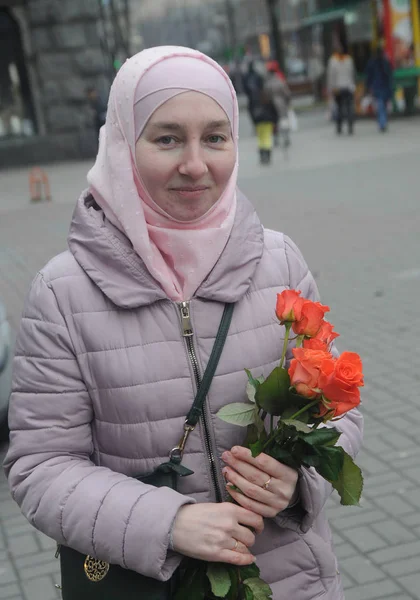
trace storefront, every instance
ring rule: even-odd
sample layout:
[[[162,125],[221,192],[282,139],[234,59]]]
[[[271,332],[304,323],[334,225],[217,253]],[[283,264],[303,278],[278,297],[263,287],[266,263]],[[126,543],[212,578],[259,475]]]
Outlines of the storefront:
[[[380,40],[384,41],[386,52],[392,63],[394,68],[395,91],[393,107],[395,112],[406,112],[411,113],[416,107],[420,109],[420,21],[419,0],[374,0],[373,5],[373,47]]]
[[[397,112],[411,112],[416,107],[420,107],[420,0],[355,0],[337,2],[319,3],[320,8],[303,19],[303,25],[311,30],[313,54],[319,53],[319,48],[322,47],[322,57],[325,65],[332,52],[333,41],[335,36],[345,40],[354,59],[357,73],[358,85],[356,92],[356,108],[359,113],[363,113],[367,105],[363,100],[366,93],[364,86],[365,71],[369,59],[380,40],[384,42],[387,53],[394,67],[395,91],[393,110]]]

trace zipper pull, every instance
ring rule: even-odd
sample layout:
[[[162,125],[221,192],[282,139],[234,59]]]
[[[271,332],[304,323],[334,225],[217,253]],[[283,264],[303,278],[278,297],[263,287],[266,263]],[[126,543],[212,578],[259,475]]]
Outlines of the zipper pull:
[[[194,336],[190,317],[190,312],[189,303],[184,301],[180,303],[181,320],[183,336],[185,337],[189,337]]]

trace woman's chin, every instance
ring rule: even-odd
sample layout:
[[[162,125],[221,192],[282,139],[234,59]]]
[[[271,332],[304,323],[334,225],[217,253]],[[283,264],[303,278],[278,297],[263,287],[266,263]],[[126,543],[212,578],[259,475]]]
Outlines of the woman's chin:
[[[170,216],[180,221],[191,221],[199,218],[206,214],[215,203],[218,200],[209,199],[205,192],[197,195],[183,195],[176,193],[174,194],[179,198],[174,203],[174,196],[172,196],[170,204],[169,202],[164,209]]]

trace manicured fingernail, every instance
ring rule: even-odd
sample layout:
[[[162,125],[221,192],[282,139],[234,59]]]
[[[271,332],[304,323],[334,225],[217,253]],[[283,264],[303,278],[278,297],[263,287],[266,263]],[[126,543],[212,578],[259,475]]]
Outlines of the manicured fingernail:
[[[231,456],[230,452],[227,451],[222,454],[223,461],[224,460],[226,461],[229,460]]]
[[[235,446],[235,448],[234,446],[231,450],[231,452],[234,454],[238,454],[239,450],[239,448]]]

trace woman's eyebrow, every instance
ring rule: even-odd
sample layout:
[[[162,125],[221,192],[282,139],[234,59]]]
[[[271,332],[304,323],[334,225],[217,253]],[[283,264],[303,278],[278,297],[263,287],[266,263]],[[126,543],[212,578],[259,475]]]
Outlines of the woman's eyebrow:
[[[178,131],[184,129],[184,127],[178,123],[174,122],[156,122],[151,124],[152,129],[156,129],[174,131]],[[230,128],[230,122],[225,119],[220,120],[214,120],[206,123],[205,128],[208,129],[226,128]]]
[[[227,127],[230,128],[230,123],[227,119],[223,119],[221,120],[216,120],[209,122],[206,126],[206,128],[210,129],[214,129]]]
[[[182,126],[177,123],[173,122],[158,122],[151,124],[151,127],[158,129],[161,129],[175,131],[182,129]]]

